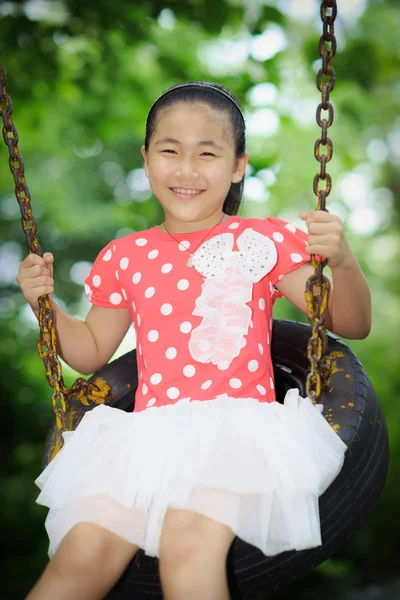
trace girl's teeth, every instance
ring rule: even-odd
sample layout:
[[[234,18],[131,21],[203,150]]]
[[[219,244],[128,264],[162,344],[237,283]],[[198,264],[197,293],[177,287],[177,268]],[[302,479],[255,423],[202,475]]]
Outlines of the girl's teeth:
[[[176,193],[192,195],[199,193],[200,193],[201,190],[194,190],[190,191],[186,190],[182,190],[173,188],[173,192],[174,190]]]

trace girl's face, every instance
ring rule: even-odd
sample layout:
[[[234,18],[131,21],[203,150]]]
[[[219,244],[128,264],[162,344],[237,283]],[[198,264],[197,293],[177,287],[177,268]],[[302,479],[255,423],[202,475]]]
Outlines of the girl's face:
[[[231,184],[240,182],[244,174],[249,154],[236,160],[234,141],[228,116],[221,111],[215,110],[204,104],[182,105],[177,104],[161,112],[147,152],[143,145],[144,168],[154,194],[164,209],[167,228],[172,233],[184,233],[214,226],[221,218],[223,204]]]

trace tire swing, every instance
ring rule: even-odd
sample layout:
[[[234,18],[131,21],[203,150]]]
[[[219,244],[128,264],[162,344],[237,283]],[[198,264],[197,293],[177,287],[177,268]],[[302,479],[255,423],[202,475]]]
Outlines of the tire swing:
[[[312,262],[316,272],[308,279],[305,293],[308,306],[309,325],[287,321],[273,321],[272,351],[277,400],[282,402],[287,390],[296,387],[314,403],[323,403],[323,415],[348,447],[343,468],[332,484],[320,498],[320,516],[323,545],[310,550],[285,552],[273,557],[265,557],[260,551],[236,537],[228,553],[227,570],[232,600],[251,600],[267,598],[271,593],[302,577],[333,554],[338,547],[350,538],[363,523],[376,503],[384,487],[388,468],[388,438],[385,420],[373,387],[358,359],[347,345],[335,336],[325,332],[325,317],[329,294],[329,281],[322,273],[327,261],[313,255]],[[56,350],[56,336],[49,296],[39,298],[40,337],[37,346],[45,366],[47,379],[53,390],[52,402],[56,420],[45,442],[42,463],[43,469],[62,447],[62,432],[75,429],[87,411],[102,403],[127,411],[133,412],[137,384],[136,349],[107,365],[87,380],[79,377],[70,390],[65,387]],[[324,61],[317,77],[317,85],[322,94],[322,101],[317,110],[317,122],[322,128],[322,135],[315,145],[315,156],[322,167],[314,179],[314,192],[318,198],[318,210],[326,210],[325,201],[331,190],[331,178],[326,171],[326,163],[332,158],[333,146],[326,133],[333,120],[333,108],[328,98],[336,80],[331,61],[336,51],[334,24],[337,12],[336,0],[323,0],[320,7],[323,31],[318,50]],[[7,79],[4,67],[0,65],[0,109],[4,124],[3,137],[10,154],[9,165],[15,181],[15,193],[21,209],[22,223],[30,253],[43,255],[37,236],[36,223],[32,213],[29,191],[24,177],[24,164],[18,150],[18,132],[12,120],[12,102],[5,89]],[[140,550],[108,597],[118,600],[143,600],[162,598],[157,558],[149,557]],[[326,190],[318,190],[319,181],[326,181]],[[320,155],[320,145],[327,146],[327,155]],[[321,117],[322,110],[328,110],[328,120]]]

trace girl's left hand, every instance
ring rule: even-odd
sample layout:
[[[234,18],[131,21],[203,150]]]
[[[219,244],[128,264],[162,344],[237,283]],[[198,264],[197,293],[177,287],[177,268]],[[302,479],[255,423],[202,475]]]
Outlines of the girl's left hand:
[[[311,254],[318,254],[328,261],[328,266],[332,268],[344,265],[350,260],[353,254],[349,246],[345,235],[341,218],[330,213],[320,210],[314,210],[300,213],[300,218],[305,221],[308,229],[308,244],[305,251]]]

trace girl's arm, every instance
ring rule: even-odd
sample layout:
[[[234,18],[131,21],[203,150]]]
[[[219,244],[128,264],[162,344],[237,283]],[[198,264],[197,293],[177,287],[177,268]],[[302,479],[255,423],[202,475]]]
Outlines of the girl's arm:
[[[348,245],[340,218],[324,211],[311,211],[300,215],[302,219],[306,221],[309,235],[306,251],[311,254],[319,254],[328,259],[328,265],[332,272],[330,296],[328,306],[326,325],[329,330],[336,334],[349,339],[363,339],[367,337],[371,328],[371,294],[366,280],[355,256]],[[304,295],[307,278],[315,272],[311,264],[304,264],[295,271],[288,274],[280,281],[275,286],[289,301],[307,315],[307,307]]]
[[[332,278],[328,277],[331,283],[331,287],[326,322],[326,327],[334,333],[348,339],[363,339],[367,337],[371,328],[371,300],[369,287],[355,257],[354,261],[346,266],[332,268]],[[307,315],[307,306],[304,295],[307,279],[315,272],[311,264],[305,264],[295,271],[285,276],[275,287],[294,305]]]
[[[70,316],[61,309],[55,302],[51,300],[58,340],[57,349],[59,356],[72,368],[85,375],[91,374],[106,365],[120,344],[131,323],[128,309],[122,308],[104,308],[97,306],[91,307],[84,321]],[[33,309],[36,315],[38,316],[38,310]]]
[[[57,352],[69,366],[81,373],[87,375],[93,373],[106,364],[120,344],[130,325],[130,316],[127,308],[102,308],[98,306],[92,306],[84,322],[65,313],[54,301],[51,296],[54,291],[53,268],[53,256],[49,253],[45,253],[43,258],[33,254],[29,254],[20,266],[18,275],[16,279],[27,301],[37,318],[39,313],[38,298],[45,294],[49,294],[51,303],[54,313],[54,318],[58,341]]]

